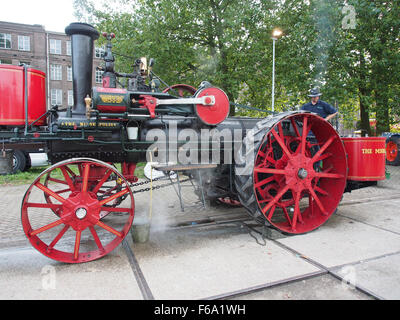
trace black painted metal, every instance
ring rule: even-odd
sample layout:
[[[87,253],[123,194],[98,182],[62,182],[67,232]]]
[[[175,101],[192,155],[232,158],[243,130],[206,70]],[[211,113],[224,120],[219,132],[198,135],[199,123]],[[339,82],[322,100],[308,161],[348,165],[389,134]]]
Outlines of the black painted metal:
[[[90,25],[82,23],[71,23],[65,30],[66,34],[71,36],[72,54],[73,91],[74,95],[74,105],[72,111],[74,116],[83,117],[86,112],[86,108],[84,100],[87,95],[90,95],[91,91],[91,85],[93,62],[93,43],[99,36],[98,31]]]

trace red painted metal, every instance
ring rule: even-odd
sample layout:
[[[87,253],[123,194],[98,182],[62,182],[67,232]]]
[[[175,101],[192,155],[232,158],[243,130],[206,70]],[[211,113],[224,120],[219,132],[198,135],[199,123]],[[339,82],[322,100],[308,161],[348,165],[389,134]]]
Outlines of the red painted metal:
[[[195,97],[198,98],[206,96],[215,96],[215,101],[214,105],[200,105],[202,104],[195,105],[195,111],[200,120],[204,123],[208,125],[217,125],[222,122],[228,117],[230,109],[230,105],[229,100],[227,96],[223,90],[213,87],[205,88],[201,90],[197,93]]]
[[[345,150],[338,134],[330,124],[318,116],[311,114],[301,114],[287,117],[279,121],[274,126],[265,136],[257,152],[253,174],[254,190],[260,211],[272,226],[284,232],[295,234],[308,232],[322,225],[333,213],[339,204],[346,185],[347,165]],[[284,128],[283,122],[292,129],[290,134]],[[315,142],[308,136],[311,131],[315,136]]]
[[[177,91],[179,96],[182,97],[184,97],[186,93],[187,94],[191,96],[194,95],[197,90],[197,89],[192,86],[185,84],[175,84],[163,90],[163,93],[167,93],[171,91],[172,90]]]
[[[138,181],[138,179],[135,175],[136,163],[128,163],[124,162],[121,164],[122,174],[128,182],[134,183]]]
[[[121,113],[127,111],[127,105],[128,101],[126,101],[127,91],[126,89],[115,88],[101,87],[93,87],[93,96],[97,98],[96,105],[96,109],[101,112],[108,113]],[[105,82],[108,78],[103,79]],[[104,97],[104,99],[101,98]]]
[[[62,262],[77,263],[95,260],[107,254],[120,244],[128,232],[132,224],[134,216],[134,202],[133,195],[126,180],[113,166],[97,160],[87,159],[71,159],[54,165],[43,172],[31,185],[24,196],[22,207],[22,223],[24,231],[32,245],[40,252],[48,257]],[[56,173],[61,171],[63,179],[53,178]],[[41,199],[40,192],[45,193],[45,203]],[[44,185],[40,182],[44,180]]]
[[[143,108],[147,108],[150,114],[151,119],[152,118],[155,118],[155,110],[157,106],[157,99],[154,97],[147,95],[140,95],[139,98],[140,107]]]
[[[359,181],[377,181],[385,179],[385,161],[386,153],[385,146],[386,138],[382,137],[357,137],[353,138],[342,138],[348,157],[348,180]]]
[[[391,162],[395,161],[398,155],[398,147],[396,143],[392,141],[389,141],[386,146],[386,159]]]
[[[0,125],[21,126],[25,125],[25,81],[27,81],[28,91],[28,124],[30,124],[41,116],[46,112],[45,74],[38,70],[31,68],[27,68],[27,79],[25,79],[24,68],[20,66],[8,65],[0,65]],[[44,125],[46,119],[42,118],[34,125]]]

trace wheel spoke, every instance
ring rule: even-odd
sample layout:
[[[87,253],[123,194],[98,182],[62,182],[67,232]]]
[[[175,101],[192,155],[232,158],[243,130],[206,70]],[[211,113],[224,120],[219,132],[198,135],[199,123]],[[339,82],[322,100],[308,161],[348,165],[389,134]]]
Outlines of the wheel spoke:
[[[278,131],[279,135],[282,139],[284,139],[283,128],[282,129],[282,124],[280,121],[277,126],[278,127]]]
[[[328,213],[326,211],[319,198],[311,187],[309,188],[309,192],[310,192],[312,197],[317,204],[321,211],[323,215],[327,215]]]
[[[270,210],[268,216],[268,220],[271,220],[276,208],[276,207],[277,206],[273,205]]]
[[[322,178],[328,178],[339,179],[345,177],[341,174],[330,173],[324,172],[315,172],[314,175],[315,177]]]
[[[327,196],[329,195],[328,192],[327,192],[318,186],[314,186],[315,191],[321,193],[323,195]]]
[[[262,210],[263,214],[265,215],[268,210],[279,201],[280,198],[288,191],[289,187],[289,185],[287,185],[269,202]]]
[[[68,189],[65,189],[54,192],[58,194],[59,194],[72,191],[69,187]]]
[[[48,180],[54,182],[67,185],[69,184],[65,181],[58,179],[50,177],[49,176]]]
[[[100,221],[99,222],[98,220],[97,225],[100,227],[121,238],[123,237],[123,233],[120,232],[107,225]]]
[[[26,203],[23,205],[27,207],[44,208],[48,208],[54,210],[61,209],[62,207],[62,205],[49,203],[28,203],[30,202]]]
[[[253,170],[257,173],[262,173],[279,174],[283,175],[285,174],[285,170],[280,169],[270,168],[257,167]]]
[[[289,215],[287,210],[286,207],[284,207],[282,208],[285,215],[285,217],[287,220],[290,226],[292,226],[292,222]]]
[[[58,220],[42,227],[37,229],[30,232],[30,236],[34,236],[38,234],[48,230],[57,226],[63,223],[62,219]]]
[[[60,232],[54,239],[51,243],[47,248],[48,253],[58,242],[69,228],[68,224],[67,226],[66,224],[63,229]]]
[[[291,226],[292,226],[292,230],[295,230],[296,228],[296,224],[299,216],[301,220],[300,213],[301,215],[299,206],[300,200],[300,192],[296,192],[295,202],[295,206],[292,223]]]
[[[65,165],[62,167],[66,169],[65,170],[69,173],[71,177],[76,178],[76,174],[66,165]]]
[[[94,239],[97,246],[100,250],[104,251],[104,248],[98,236],[96,231],[95,231],[94,227],[89,227],[89,229]]]
[[[312,217],[314,213],[314,207],[312,198],[311,193],[309,193],[308,198],[309,206],[310,210],[309,212],[309,216]]]
[[[326,153],[322,155],[313,161],[314,163],[325,159],[330,157],[331,155],[332,157],[332,153]]]
[[[113,171],[109,169],[104,176],[99,182],[93,190],[92,192],[95,193],[97,193],[101,187],[107,180],[111,174],[112,172]]]
[[[317,161],[314,159],[318,159],[323,152],[328,148],[330,144],[334,141],[335,137],[333,136],[331,136],[325,143],[317,152],[313,157],[311,161],[313,162]]]
[[[306,139],[308,135],[309,131],[308,126],[308,117],[305,117],[303,121],[303,129],[302,134],[300,148],[302,156],[303,155],[305,155]]]
[[[291,118],[290,120],[293,128],[297,137],[300,137],[300,134],[297,126],[295,122],[294,118]]]
[[[293,156],[287,148],[284,142],[281,138],[276,132],[273,128],[271,131],[271,132],[274,137],[279,144],[285,154],[290,158]]]
[[[74,253],[74,260],[77,260],[79,255],[79,251],[81,238],[81,231],[77,231],[76,234],[75,240]]]
[[[88,181],[89,177],[90,165],[89,163],[85,163],[84,166],[83,176],[82,187],[82,192],[86,192],[88,187]]]
[[[100,206],[101,206],[111,201],[124,195],[129,192],[129,188],[128,187],[123,190],[99,202]]]
[[[75,187],[71,178],[68,173],[66,168],[63,166],[61,166],[60,169],[61,170],[66,182],[67,182],[68,186],[70,187],[71,191],[75,191]]]
[[[265,179],[262,180],[254,185],[255,188],[258,188],[268,183],[273,181],[275,178],[276,177],[272,176],[270,177],[269,177]]]
[[[38,182],[34,185],[37,187],[50,196],[51,196],[62,203],[66,202],[65,201],[65,199],[45,186],[43,185],[39,182]]]

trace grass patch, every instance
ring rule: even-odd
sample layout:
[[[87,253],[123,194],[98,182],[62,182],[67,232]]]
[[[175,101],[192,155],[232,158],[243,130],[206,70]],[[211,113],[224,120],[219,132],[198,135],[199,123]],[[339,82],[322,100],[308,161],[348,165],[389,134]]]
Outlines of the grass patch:
[[[24,172],[19,172],[15,174],[5,175],[0,175],[0,185],[17,185],[30,184],[46,169],[51,166],[46,166],[42,167],[34,167]],[[135,174],[139,179],[144,177],[144,166],[147,164],[143,162],[142,163],[138,163],[136,167]],[[57,170],[52,173],[52,177],[64,180],[61,170]],[[115,164],[117,169],[121,174],[121,164]]]

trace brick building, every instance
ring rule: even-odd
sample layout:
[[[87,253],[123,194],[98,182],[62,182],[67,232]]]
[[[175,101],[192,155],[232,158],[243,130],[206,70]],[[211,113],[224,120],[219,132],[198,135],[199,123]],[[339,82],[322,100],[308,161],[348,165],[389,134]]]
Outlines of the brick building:
[[[70,37],[63,33],[46,31],[42,25],[31,25],[0,21],[0,63],[18,65],[22,63],[29,65],[33,68],[40,70],[46,73],[47,105],[58,105],[64,107],[73,104],[72,81],[71,46]],[[102,72],[95,69],[102,63],[101,56],[105,49],[95,46],[94,52],[93,71],[93,77],[92,81],[93,85],[99,85],[102,81]]]

